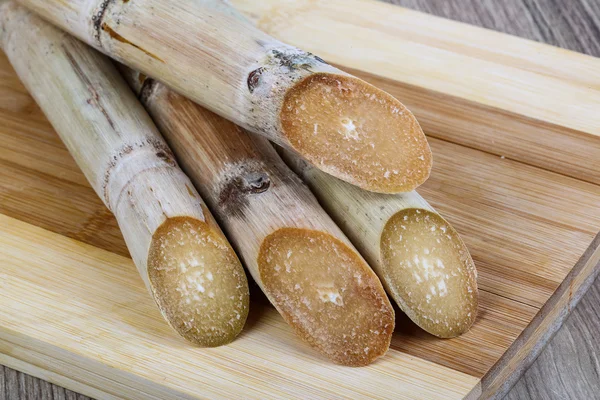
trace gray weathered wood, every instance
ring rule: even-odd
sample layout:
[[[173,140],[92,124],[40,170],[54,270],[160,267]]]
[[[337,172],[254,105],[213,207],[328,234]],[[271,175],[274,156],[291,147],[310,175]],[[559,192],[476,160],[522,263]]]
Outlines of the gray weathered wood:
[[[504,400],[516,400],[528,398],[539,399],[600,399],[600,346],[598,338],[600,331],[600,278],[588,291],[581,301],[534,363],[515,385]]]
[[[487,28],[576,51],[600,57],[600,0],[501,0],[386,0],[385,1],[426,12],[435,15]]]
[[[443,0],[386,0],[386,1],[432,14],[484,27],[600,57],[600,1],[596,0]],[[600,399],[600,303],[600,279],[598,279],[531,367],[516,384],[504,399]],[[0,400],[42,399],[47,400],[88,400],[86,397],[5,367],[0,366]]]
[[[89,398],[71,391],[42,380],[33,377],[2,366],[0,366],[0,400],[89,400]]]

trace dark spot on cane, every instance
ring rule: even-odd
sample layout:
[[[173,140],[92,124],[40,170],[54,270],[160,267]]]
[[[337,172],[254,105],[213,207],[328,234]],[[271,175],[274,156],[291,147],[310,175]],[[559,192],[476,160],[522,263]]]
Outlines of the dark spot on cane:
[[[251,173],[245,176],[245,178],[249,189],[249,193],[255,193],[253,194],[261,193],[267,191],[270,186],[270,181],[268,176],[264,173]]]
[[[264,69],[263,67],[259,67],[258,69],[252,71],[249,75],[247,81],[248,88],[251,94],[252,93],[258,85],[260,81],[260,77]]]
[[[324,64],[326,64],[328,63],[321,58],[315,55],[313,55],[316,60]]]
[[[224,208],[227,212],[240,218],[244,218],[244,213],[247,206],[250,196],[266,192],[271,187],[271,181],[269,176],[265,171],[245,171],[238,175],[229,179],[222,187],[219,198],[219,205]]]

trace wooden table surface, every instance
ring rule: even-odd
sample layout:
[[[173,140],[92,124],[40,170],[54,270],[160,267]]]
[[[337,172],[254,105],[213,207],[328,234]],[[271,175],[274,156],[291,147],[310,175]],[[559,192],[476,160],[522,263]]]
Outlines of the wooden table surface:
[[[443,0],[385,0],[390,2],[436,15],[484,27],[600,57],[600,0],[594,0]],[[578,305],[538,358],[507,395],[505,399],[600,399],[600,290],[600,279],[597,279]],[[84,399],[88,398],[31,376],[0,366],[0,400],[31,399]]]

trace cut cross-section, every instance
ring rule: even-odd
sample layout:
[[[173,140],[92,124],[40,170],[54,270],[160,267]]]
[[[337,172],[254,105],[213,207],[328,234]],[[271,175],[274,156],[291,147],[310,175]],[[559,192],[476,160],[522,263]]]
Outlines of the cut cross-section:
[[[266,293],[287,322],[291,324],[302,338],[336,363],[355,366],[366,365],[385,353],[389,346],[394,326],[394,312],[379,280],[357,253],[342,242],[328,234],[317,231],[285,227],[266,237],[261,247],[258,260],[260,277]]]
[[[475,321],[478,305],[478,293],[475,267],[468,250],[456,231],[437,213],[421,209],[406,209],[396,214],[389,220],[384,228],[381,238],[382,265],[384,277],[391,295],[398,303],[401,309],[418,325],[434,335],[445,338],[457,336],[467,331]]]
[[[168,219],[158,228],[153,237],[148,259],[148,273],[155,298],[162,312],[173,328],[189,341],[208,347],[218,346],[231,342],[243,328],[248,312],[249,292],[247,280],[242,266],[235,253],[220,233],[211,228],[207,223],[192,218],[179,217]]]
[[[348,182],[371,191],[386,193],[409,192],[428,179],[432,164],[432,155],[424,133],[413,114],[394,97],[359,79],[348,76],[321,73],[311,75],[296,84],[286,94],[280,116],[284,135],[295,150],[317,167]]]

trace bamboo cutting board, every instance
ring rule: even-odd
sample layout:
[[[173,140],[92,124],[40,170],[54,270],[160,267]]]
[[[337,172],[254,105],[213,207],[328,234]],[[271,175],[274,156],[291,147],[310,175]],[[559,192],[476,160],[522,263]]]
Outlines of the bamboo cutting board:
[[[482,306],[472,331],[457,339],[441,340],[422,332],[397,310],[397,327],[389,354],[371,366],[359,369],[334,366],[303,344],[259,293],[255,292],[246,329],[232,345],[216,349],[193,349],[171,332],[152,303],[128,255],[115,221],[99,200],[3,56],[0,61],[0,363],[97,398],[427,398],[454,398],[501,395],[534,357],[600,271],[600,238],[593,239],[600,229],[600,63],[598,59],[380,3],[352,0],[233,0],[234,4],[271,35],[313,52],[392,93],[413,110],[429,136],[434,154],[434,171],[420,192],[461,232],[478,267]]]

